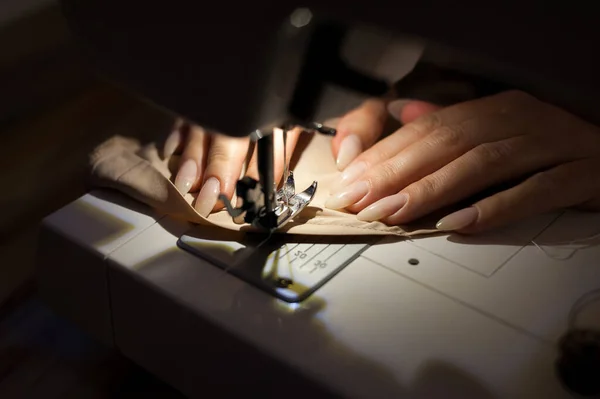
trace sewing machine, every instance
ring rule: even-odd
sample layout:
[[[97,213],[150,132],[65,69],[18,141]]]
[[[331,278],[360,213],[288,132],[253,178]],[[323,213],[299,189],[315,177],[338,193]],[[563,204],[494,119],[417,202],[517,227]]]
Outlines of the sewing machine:
[[[284,133],[299,125],[304,131],[335,134],[334,130],[315,123],[320,103],[326,91],[334,87],[340,89],[344,98],[355,98],[392,96],[396,91],[406,98],[424,98],[417,89],[430,84],[433,77],[444,80],[438,73],[451,67],[460,69],[462,76],[445,77],[447,84],[468,84],[452,102],[474,98],[509,88],[521,88],[584,114],[597,115],[593,105],[598,92],[589,78],[573,82],[593,61],[582,65],[555,59],[558,51],[565,58],[585,45],[586,37],[593,37],[595,23],[587,23],[582,9],[575,19],[562,8],[559,14],[527,8],[520,1],[517,8],[495,5],[496,18],[508,12],[512,20],[510,31],[492,21],[482,19],[489,11],[480,5],[456,11],[454,6],[435,5],[443,21],[433,16],[428,4],[410,5],[380,1],[337,4],[333,1],[309,1],[301,6],[293,2],[264,3],[252,2],[236,5],[234,11],[228,3],[175,0],[167,6],[139,1],[95,1],[65,0],[64,10],[71,27],[90,54],[96,66],[108,76],[155,104],[202,126],[211,132],[233,136],[251,136],[256,143],[259,179],[245,178],[238,183],[237,192],[244,204],[235,211],[227,198],[222,198],[233,217],[243,213],[248,223],[262,230],[276,230],[292,219],[310,202],[316,183],[296,195],[288,195],[287,176],[283,176],[283,188],[277,192],[273,174],[273,131],[280,128]],[[428,75],[420,68],[401,80],[401,87],[393,86],[404,74],[398,67],[406,56],[406,42],[424,42],[417,66],[432,64],[440,68]],[[568,24],[569,32],[557,32],[556,26]],[[409,13],[400,24],[395,16]],[[433,101],[449,101],[438,96]],[[580,100],[576,105],[572,103],[574,97]]]
[[[547,245],[597,233],[600,216],[570,212],[562,215],[546,215],[485,237],[466,239],[451,235],[402,241],[387,239],[375,243],[316,240],[288,244],[295,277],[314,284],[310,270],[319,265],[319,278],[331,278],[300,303],[282,289],[280,299],[245,278],[222,271],[229,255],[245,245],[237,236],[210,235],[197,227],[161,216],[132,199],[110,191],[94,191],[82,197],[45,219],[38,248],[40,293],[55,311],[191,397],[204,397],[218,385],[224,392],[214,397],[233,397],[232,388],[248,394],[322,397],[323,389],[348,398],[573,398],[562,386],[555,367],[560,357],[559,342],[571,327],[572,312],[582,297],[598,288],[600,246],[583,243],[572,245]],[[598,328],[598,301],[577,312],[575,328]],[[181,247],[178,241],[185,236],[189,245],[204,251],[204,257]],[[329,261],[332,269],[320,267]]]
[[[297,396],[326,393],[358,398],[522,398],[568,398],[558,375],[579,393],[590,387],[562,367],[556,372],[560,339],[573,328],[597,327],[598,306],[578,307],[580,299],[597,289],[600,273],[596,260],[600,249],[590,244],[555,245],[597,233],[600,216],[568,212],[540,216],[486,236],[465,238],[452,235],[405,240],[289,238],[264,243],[247,235],[223,234],[164,217],[138,203],[113,192],[95,190],[45,219],[40,244],[40,288],[49,304],[90,333],[192,397],[205,395],[208,381],[220,386],[220,395],[252,392]],[[153,102],[217,132],[234,136],[253,135],[260,152],[260,180],[242,182],[254,207],[247,222],[262,230],[275,231],[310,201],[310,192],[296,203],[273,186],[272,130],[300,125],[312,134],[335,134],[333,130],[313,122],[325,118],[318,114],[319,101],[333,84],[352,100],[388,94],[401,73],[392,67],[407,55],[394,44],[423,40],[398,35],[397,8],[377,1],[338,8],[326,1],[297,10],[289,4],[242,3],[238,12],[230,12],[231,4],[172,1],[168,7],[133,1],[66,1],[65,11],[74,29],[105,72]],[[472,18],[478,8],[463,11],[453,19],[442,4],[437,17],[423,4],[413,6],[401,29],[467,49],[469,67],[502,82],[484,85],[468,70],[472,90],[457,96],[475,96],[504,87],[535,87],[550,98],[557,93],[583,115],[589,111],[572,94],[593,91],[590,82],[545,81],[543,71],[559,76],[574,70],[569,63],[554,62],[553,68],[545,68],[557,49],[540,46],[534,57],[521,52],[529,43],[516,22],[500,41],[494,22]],[[448,47],[428,42],[416,59],[434,58],[439,66]],[[373,54],[344,52],[352,42],[367,46]],[[490,49],[507,63],[502,65],[471,54],[489,55]],[[478,32],[469,41],[451,26]],[[406,79],[402,93],[421,82]],[[365,22],[354,30],[345,21]],[[190,55],[184,64],[174,62],[183,54]],[[289,289],[291,278],[302,289]],[[516,20],[529,14],[522,7]]]

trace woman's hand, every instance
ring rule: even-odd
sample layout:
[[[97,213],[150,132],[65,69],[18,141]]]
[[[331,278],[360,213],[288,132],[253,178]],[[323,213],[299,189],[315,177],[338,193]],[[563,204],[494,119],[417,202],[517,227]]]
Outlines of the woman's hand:
[[[517,179],[521,182],[446,217],[438,222],[437,229],[473,233],[497,227],[528,216],[561,208],[577,206],[600,211],[600,129],[522,92],[512,91],[440,109],[431,104],[408,102],[399,111],[399,103],[389,105],[390,112],[406,124],[392,135],[383,139],[356,157],[346,168],[326,206],[335,209],[345,208],[358,214],[359,219],[367,221],[380,220],[391,225],[407,223],[443,207],[454,204],[491,187]],[[378,112],[362,119],[370,122],[374,137],[362,134],[361,148],[366,148],[377,139],[381,127],[372,120],[382,117],[381,104]],[[338,147],[338,161],[344,149],[343,144]],[[354,119],[355,126],[364,127]],[[351,113],[339,122],[351,117]]]
[[[164,156],[168,157],[174,154],[181,154],[179,166],[174,182],[178,190],[184,195],[190,192],[199,192],[194,207],[202,216],[207,216],[212,212],[223,208],[223,204],[218,199],[219,194],[223,194],[231,200],[235,189],[236,183],[239,179],[248,156],[250,145],[250,138],[234,138],[221,135],[210,134],[200,127],[191,125],[178,121],[164,145]],[[276,132],[274,148],[275,156],[275,178],[278,182],[283,176],[283,143],[282,132]],[[287,151],[287,163],[290,160],[300,134],[299,130],[288,132],[286,143]],[[246,170],[246,175],[258,179],[257,163],[255,150]]]
[[[337,133],[332,142],[332,150],[337,166],[340,171],[344,170],[354,159],[380,139],[390,115],[394,115],[401,123],[407,123],[422,115],[439,109],[439,107],[429,103],[418,101],[397,100],[389,103],[381,99],[369,99],[359,106],[335,122]]]

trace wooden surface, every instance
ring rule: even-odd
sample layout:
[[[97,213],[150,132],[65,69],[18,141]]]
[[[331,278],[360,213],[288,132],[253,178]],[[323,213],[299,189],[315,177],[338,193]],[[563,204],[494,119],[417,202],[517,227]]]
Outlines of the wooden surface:
[[[68,323],[58,318],[36,299],[33,277],[37,229],[42,218],[86,192],[87,156],[96,145],[115,134],[137,137],[145,141],[164,137],[167,118],[136,99],[99,80],[85,66],[65,36],[65,30],[55,9],[48,9],[0,31],[0,84],[4,88],[0,100],[0,140],[2,151],[0,159],[0,204],[3,211],[0,215],[0,399],[41,398],[176,398],[180,395],[118,355],[100,346]]]

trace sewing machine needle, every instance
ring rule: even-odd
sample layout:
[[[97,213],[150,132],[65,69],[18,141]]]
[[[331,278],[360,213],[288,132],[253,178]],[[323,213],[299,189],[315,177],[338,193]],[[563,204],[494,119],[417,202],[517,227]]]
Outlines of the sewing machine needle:
[[[283,127],[283,157],[284,167],[283,180],[284,190],[288,179],[288,173],[287,152],[287,128]],[[289,200],[287,196],[288,195],[284,195],[284,199],[286,206],[289,206]]]

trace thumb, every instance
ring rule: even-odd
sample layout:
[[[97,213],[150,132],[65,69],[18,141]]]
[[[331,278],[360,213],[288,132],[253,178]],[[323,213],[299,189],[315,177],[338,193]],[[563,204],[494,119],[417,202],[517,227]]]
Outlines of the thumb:
[[[382,134],[388,115],[386,107],[386,101],[379,99],[370,99],[340,118],[337,124],[337,133],[332,142],[332,151],[336,161],[338,169],[342,170],[366,149],[373,145]]]
[[[413,100],[400,99],[391,102],[388,104],[387,109],[391,116],[393,117],[403,124],[407,124],[417,119],[422,116],[442,109],[442,107],[428,102]]]

